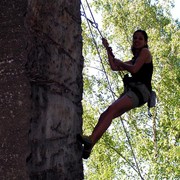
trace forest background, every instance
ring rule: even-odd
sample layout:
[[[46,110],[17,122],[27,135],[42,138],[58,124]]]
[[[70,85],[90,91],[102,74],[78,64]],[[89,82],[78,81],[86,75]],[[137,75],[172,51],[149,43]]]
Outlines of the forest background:
[[[148,114],[146,105],[131,111],[127,113],[120,118],[115,119],[107,132],[95,147],[89,160],[84,161],[85,169],[85,179],[90,180],[98,180],[113,179],[111,180],[128,179],[134,180],[141,179],[180,179],[180,173],[179,167],[180,151],[179,143],[180,131],[180,125],[179,121],[180,117],[180,101],[180,91],[179,87],[180,79],[180,50],[179,45],[180,25],[179,20],[173,18],[171,12],[174,2],[169,0],[160,1],[138,0],[125,0],[121,1],[107,0],[93,0],[90,4],[96,19],[98,13],[98,22],[103,36],[107,38],[112,49],[116,57],[125,61],[131,59],[132,55],[130,50],[133,32],[139,28],[146,30],[149,36],[149,46],[153,56],[154,69],[153,78],[153,89],[156,91],[158,99],[156,107],[151,110],[152,118]],[[119,73],[110,70],[107,60],[107,56],[101,42],[101,37],[98,32],[93,26],[97,27],[97,24],[93,23],[85,0],[81,1],[85,9],[82,9],[82,15],[86,18],[82,18],[83,22],[82,26],[83,30],[83,53],[85,61],[85,65],[83,73],[84,79],[84,83],[83,106],[84,110],[83,121],[83,128],[84,134],[90,134],[97,121],[100,114],[108,107],[110,103],[122,93],[123,89],[122,79]],[[91,20],[86,21],[87,17]]]

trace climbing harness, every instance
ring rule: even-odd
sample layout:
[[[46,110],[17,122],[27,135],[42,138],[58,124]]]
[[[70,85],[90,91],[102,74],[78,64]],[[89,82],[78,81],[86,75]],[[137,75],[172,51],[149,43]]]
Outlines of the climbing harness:
[[[123,79],[124,87],[128,89],[131,89],[136,95],[138,97],[139,101],[138,107],[142,106],[145,102],[144,103],[144,99],[142,93],[140,91],[137,87],[138,85],[142,85],[142,84],[141,82],[137,82],[133,77],[129,77],[128,74],[126,74]]]
[[[86,3],[89,10],[92,18],[93,20],[93,21],[89,19],[88,19],[86,14],[85,9],[82,3],[81,4],[83,10],[83,14],[82,14],[85,18],[86,20],[91,33],[92,38],[94,43],[99,57],[102,65],[103,70],[105,73],[105,74],[108,84],[109,87],[111,92],[114,99],[115,101],[115,94],[112,90],[110,82],[108,77],[104,66],[102,60],[97,44],[92,32],[92,30],[90,24],[95,28],[96,28],[99,33],[101,37],[102,38],[103,38],[102,34],[98,27],[98,25],[95,20],[93,14],[89,5],[88,1],[86,0]],[[138,164],[137,159],[132,146],[129,135],[126,129],[123,119],[120,116],[120,120],[124,130],[128,143],[130,147],[131,151],[134,161],[136,168],[131,164],[130,165],[138,174],[141,178],[143,180],[145,179],[142,177],[140,169]],[[122,79],[124,75],[124,73],[120,71],[120,75]],[[110,47],[109,50],[110,51],[112,52],[112,50]]]

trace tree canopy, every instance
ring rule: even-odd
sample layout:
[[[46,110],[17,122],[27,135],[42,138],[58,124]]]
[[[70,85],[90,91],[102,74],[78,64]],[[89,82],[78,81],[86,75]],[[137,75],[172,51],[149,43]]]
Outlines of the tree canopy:
[[[148,116],[146,105],[131,111],[122,116],[122,120],[118,118],[114,120],[111,126],[100,141],[95,147],[89,160],[85,162],[86,179],[90,180],[121,179],[178,179],[180,176],[179,166],[180,152],[179,142],[180,132],[180,124],[178,120],[180,119],[180,101],[180,91],[179,87],[180,81],[180,50],[179,45],[180,27],[179,21],[172,18],[170,11],[173,5],[173,1],[169,0],[162,1],[158,0],[153,1],[147,0],[124,0],[120,1],[108,0],[94,0],[90,5],[96,15],[96,19],[103,33],[103,36],[107,38],[111,46],[116,57],[124,61],[132,58],[131,50],[132,33],[138,29],[143,29],[148,33],[149,39],[148,43],[153,56],[154,69],[153,78],[153,88],[156,92],[158,97],[158,102],[155,108],[152,109],[152,117]],[[113,94],[117,98],[123,90],[122,80],[119,73],[111,71],[107,61],[107,56],[101,44],[101,38],[97,30],[91,24],[94,41],[91,35],[86,19],[82,17],[83,21],[82,25],[83,31],[83,53],[85,59],[84,76],[84,89],[83,104],[84,112],[83,123],[84,134],[89,134],[97,122],[100,114],[108,107],[114,99]],[[124,130],[122,122],[123,121],[129,137],[130,143]],[[85,1],[81,1],[85,6],[86,12],[89,12]],[[97,44],[100,57],[98,55],[94,40]],[[135,158],[132,153],[132,149],[135,156]],[[86,15],[90,18],[90,14]]]

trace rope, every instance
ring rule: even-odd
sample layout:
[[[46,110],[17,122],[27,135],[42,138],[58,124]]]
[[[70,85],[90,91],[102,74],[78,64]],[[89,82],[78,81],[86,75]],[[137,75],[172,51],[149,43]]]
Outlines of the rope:
[[[87,0],[86,1],[87,5],[90,12],[91,16],[93,20],[93,21],[88,18],[86,14],[85,9],[82,3],[81,4],[81,5],[83,9],[82,17],[83,16],[84,16],[87,22],[88,26],[90,30],[91,36],[93,37],[93,41],[95,45],[96,49],[98,53],[98,55],[101,61],[102,66],[103,66],[103,62],[101,56],[99,52],[98,46],[95,39],[93,34],[92,31],[91,27],[90,27],[89,23],[98,31],[102,39],[103,37],[103,36],[101,32],[98,27],[98,22],[97,24],[95,20],[92,12],[88,2],[87,1]],[[125,74],[121,71],[119,71],[119,73],[122,79],[123,79],[124,75]],[[109,46],[109,51],[112,55],[113,56],[114,56],[112,52],[111,46],[110,48]],[[114,93],[113,91],[112,93]]]
[[[91,35],[93,39],[94,44],[96,48],[98,55],[99,58],[103,69],[103,71],[105,74],[108,84],[110,91],[112,93],[113,99],[115,94],[113,91],[108,77],[104,66],[103,61],[101,57],[99,49],[93,34],[91,27],[89,23],[89,19],[88,19],[86,14],[85,11],[83,4],[81,4],[82,6],[82,8],[84,12],[84,17],[86,18],[87,22]],[[91,24],[97,24],[95,23],[91,21],[90,20]],[[97,26],[96,27],[97,29]]]
[[[102,65],[103,70],[105,74],[108,84],[109,87],[112,94],[114,101],[115,99],[115,95],[114,97],[115,93],[112,90],[110,82],[108,77],[104,66],[103,63],[98,47],[96,41],[92,32],[92,30],[89,23],[90,22],[94,28],[96,28],[99,33],[101,37],[102,38],[103,38],[102,34],[98,27],[98,25],[95,20],[93,14],[89,5],[88,1],[86,0],[87,5],[90,12],[91,16],[93,20],[92,22],[89,18],[88,20],[83,4],[81,3],[84,13],[84,16],[87,21],[88,26],[90,30],[91,35],[93,39],[93,41],[97,50],[98,55],[100,59],[100,61]],[[133,149],[132,146],[129,136],[129,135],[124,124],[124,122],[122,118],[121,119],[121,115],[120,118],[124,131],[130,147],[132,155],[134,159],[135,165],[136,165],[137,171],[136,171],[141,178],[143,180],[144,180],[144,179],[141,174],[141,173],[136,157]],[[134,168],[133,168],[134,170],[136,169]],[[132,165],[131,166],[132,168]]]
[[[103,36],[101,32],[98,27],[98,25],[95,20],[93,14],[89,5],[88,1],[86,0],[87,5],[89,10],[91,14],[91,16],[93,20],[93,21],[96,26],[95,26],[99,33],[102,39],[103,37]],[[84,12],[85,12],[85,11],[84,10]]]

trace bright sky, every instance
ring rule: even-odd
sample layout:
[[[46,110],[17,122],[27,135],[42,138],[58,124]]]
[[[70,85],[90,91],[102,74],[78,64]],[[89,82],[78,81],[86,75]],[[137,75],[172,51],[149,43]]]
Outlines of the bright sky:
[[[172,10],[171,12],[174,19],[179,19],[180,21],[180,0],[174,0],[175,4],[175,6]]]
[[[175,19],[179,19],[180,21],[180,0],[174,0],[175,7],[172,9],[171,14],[172,12],[172,17]],[[90,3],[92,0],[89,0]]]

